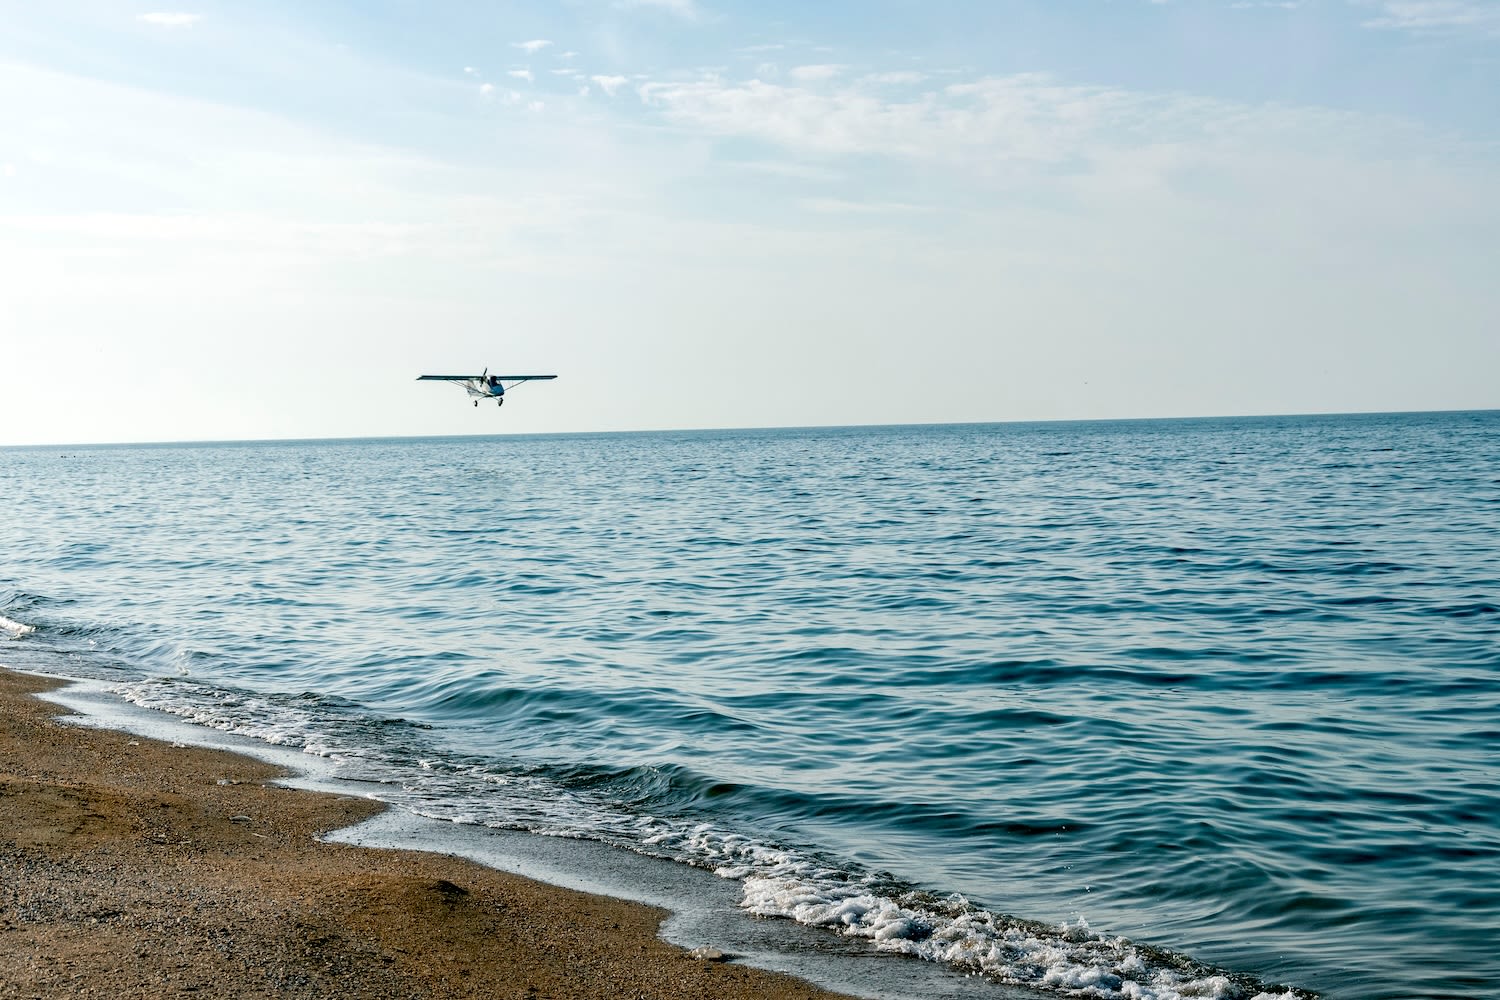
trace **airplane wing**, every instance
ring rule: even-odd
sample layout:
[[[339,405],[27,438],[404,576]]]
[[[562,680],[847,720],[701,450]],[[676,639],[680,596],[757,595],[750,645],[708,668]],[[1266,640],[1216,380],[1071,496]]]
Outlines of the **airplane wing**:
[[[494,375],[488,377],[507,382],[515,381],[550,380],[559,377],[553,373],[545,375]],[[463,381],[484,379],[486,375],[418,375],[417,380]]]

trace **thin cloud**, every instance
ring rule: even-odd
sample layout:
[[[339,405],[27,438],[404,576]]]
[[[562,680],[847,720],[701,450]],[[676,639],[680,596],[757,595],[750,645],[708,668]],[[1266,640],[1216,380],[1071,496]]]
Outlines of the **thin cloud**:
[[[619,89],[628,83],[628,78],[621,76],[610,76],[596,75],[590,79],[608,96],[613,97]]]
[[[1364,22],[1366,28],[1389,29],[1434,33],[1457,33],[1474,32],[1500,38],[1500,4],[1475,0],[1354,0],[1361,6],[1378,8],[1382,14]]]
[[[508,75],[513,78],[524,80],[529,83],[534,81],[534,77],[532,73],[529,69],[517,69],[508,71]]]
[[[1287,149],[1316,157],[1318,150],[1355,149],[1367,142],[1371,156],[1398,141],[1388,127],[1357,116],[1314,108],[1264,108],[1189,96],[1060,83],[1044,74],[982,78],[907,97],[860,82],[827,90],[755,80],[739,83],[712,77],[690,82],[647,82],[638,88],[642,101],[669,120],[709,134],[761,140],[800,157],[873,156],[943,164],[984,173],[1055,170],[1086,171],[1091,163],[1129,164],[1131,171],[1159,177],[1201,160],[1219,162],[1223,149]]]
[[[181,12],[149,12],[137,15],[137,20],[157,26],[173,28],[188,27],[202,20],[203,15],[195,13]]]
[[[648,83],[641,88],[642,99],[672,119],[716,133],[759,138],[794,150],[820,154],[874,154],[923,159],[974,152],[1044,162],[1063,160],[1076,143],[1068,137],[1083,128],[1081,118],[1103,118],[1122,101],[1114,92],[1097,88],[1060,87],[1034,75],[956,86],[912,100],[894,100],[866,87],[845,87],[829,93],[756,80],[736,84],[715,78],[683,83]]]
[[[518,48],[523,50],[529,54],[533,54],[553,44],[550,40],[540,39],[536,39],[522,42],[512,43],[512,47]]]
[[[814,82],[832,79],[840,75],[844,70],[843,66],[833,64],[799,65],[788,72],[793,79],[804,82]]]

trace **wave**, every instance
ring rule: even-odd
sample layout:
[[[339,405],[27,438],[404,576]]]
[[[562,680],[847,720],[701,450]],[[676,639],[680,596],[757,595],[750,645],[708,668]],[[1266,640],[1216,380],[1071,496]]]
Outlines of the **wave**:
[[[1093,1000],[1313,1000],[1315,994],[1220,970],[1171,951],[1096,932],[1083,921],[1051,925],[996,913],[955,894],[939,897],[853,863],[682,816],[657,816],[643,810],[710,796],[734,787],[682,769],[531,766],[510,767],[429,746],[414,748],[416,724],[376,716],[349,700],[312,694],[260,695],[176,679],[156,678],[117,684],[112,693],[135,705],[167,712],[189,722],[334,760],[347,778],[369,783],[372,797],[428,818],[543,835],[587,839],[704,869],[741,884],[742,908],[754,916],[786,919],[870,941],[877,950],[939,962],[1007,984]],[[407,731],[386,736],[393,726]]]
[[[9,618],[0,614],[0,635],[9,638],[19,638],[35,631],[35,627]]]

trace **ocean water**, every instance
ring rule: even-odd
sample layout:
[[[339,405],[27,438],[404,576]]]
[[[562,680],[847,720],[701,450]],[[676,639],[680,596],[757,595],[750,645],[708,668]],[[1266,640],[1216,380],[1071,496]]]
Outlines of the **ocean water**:
[[[1500,412],[0,450],[0,662],[103,682],[119,698],[209,728],[316,755],[397,808],[462,824],[582,838],[707,869],[736,885],[743,909],[869,940],[871,948],[950,964],[1036,996],[1423,998],[1500,996]]]

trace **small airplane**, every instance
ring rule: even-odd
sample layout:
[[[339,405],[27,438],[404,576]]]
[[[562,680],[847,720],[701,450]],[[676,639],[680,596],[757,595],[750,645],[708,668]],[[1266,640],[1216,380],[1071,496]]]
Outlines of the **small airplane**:
[[[527,381],[551,380],[556,378],[556,374],[540,375],[489,375],[487,366],[481,375],[420,375],[417,380],[434,380],[450,382],[463,387],[470,396],[474,397],[474,406],[478,406],[481,399],[494,399],[498,405],[503,405],[505,392],[508,387],[505,383],[512,383],[509,388]]]

